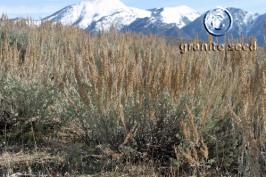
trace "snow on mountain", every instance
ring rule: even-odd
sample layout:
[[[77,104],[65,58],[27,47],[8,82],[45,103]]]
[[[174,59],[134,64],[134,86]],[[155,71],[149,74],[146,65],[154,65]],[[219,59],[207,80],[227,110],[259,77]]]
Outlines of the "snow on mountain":
[[[83,1],[78,4],[69,6],[57,12],[50,16],[45,18],[44,20],[50,20],[54,21],[59,22],[66,25],[75,25],[80,27],[84,29],[88,28],[91,23],[99,22],[102,18],[104,20],[96,25],[98,25],[98,29],[101,28],[105,29],[111,27],[109,26],[115,25],[119,22],[119,25],[127,25],[134,21],[137,18],[141,18],[145,17],[150,16],[151,12],[135,8],[128,7],[119,0],[86,0],[88,1]]]
[[[257,19],[260,15],[257,13],[255,13],[247,12],[243,20],[244,23],[246,27],[245,32],[245,34],[247,34],[251,31],[250,30],[256,21]]]
[[[127,31],[140,32],[146,34],[153,34],[167,36],[172,36],[190,38],[198,37],[203,40],[207,40],[208,36],[203,24],[203,18],[205,13],[201,14],[195,10],[185,5],[174,7],[155,8],[147,10],[135,8],[127,6],[119,0],[86,0],[76,4],[68,6],[43,19],[45,21],[47,20],[55,22],[59,22],[65,25],[74,25],[89,31],[95,32],[101,30],[107,30],[113,26],[120,31]],[[227,36],[238,38],[243,34],[245,36],[254,35],[262,41],[263,41],[263,25],[266,15],[261,15],[253,13],[237,8],[227,8],[233,16],[233,25]]]
[[[261,46],[264,46],[265,44],[265,27],[264,29],[265,25],[266,17],[266,13],[258,16],[257,16],[252,25],[248,28],[248,32],[247,36],[253,36],[257,39],[257,43]]]
[[[57,22],[60,22],[65,25],[75,25],[81,28],[86,29],[97,31],[100,30],[108,30],[111,26],[115,26],[117,29],[121,29],[126,26],[129,25],[138,19],[149,18],[154,20],[158,20],[163,23],[168,24],[175,24],[179,29],[195,19],[200,15],[197,11],[187,6],[168,7],[159,9],[160,11],[155,18],[154,13],[153,15],[155,9],[149,10],[145,10],[126,6],[126,5],[119,0],[86,0],[88,1],[83,1],[75,5],[68,6],[61,10],[44,19],[45,20],[49,20]]]
[[[245,24],[250,24],[248,23],[252,22],[256,20],[256,18],[260,15],[256,13],[255,14],[250,12],[247,12],[245,16],[243,21],[244,21]]]
[[[234,8],[230,7],[232,8],[225,8],[231,13],[233,20],[232,28],[227,32],[226,36],[230,38],[239,39],[243,34],[244,38],[248,38],[249,34],[252,34],[248,32],[253,29],[254,25],[255,24],[259,24],[261,30],[263,28],[263,24],[262,22],[256,23],[259,16],[258,14],[249,12],[238,8]],[[181,29],[181,32],[188,34],[191,38],[198,38],[202,40],[207,41],[208,39],[208,34],[204,26],[203,20],[204,18],[205,13],[198,18]],[[259,38],[259,34],[263,39],[263,34],[264,33],[260,32],[257,34],[257,41]],[[222,41],[224,40],[224,37],[220,37],[219,40]],[[259,29],[257,26],[255,29]],[[254,29],[252,33],[253,35],[254,33]]]
[[[99,20],[91,22],[93,23],[89,25],[89,28],[100,29],[106,30],[110,29],[111,26],[115,26],[116,28],[120,30],[123,27],[130,24],[137,19],[140,18],[150,17],[151,16],[151,12],[148,11],[135,8],[127,8],[120,11],[115,12],[109,15],[101,17]]]
[[[244,10],[238,8],[234,8],[230,7],[231,8],[227,8],[231,14],[233,18],[233,25],[231,30],[230,33],[232,33],[234,37],[237,37],[241,35],[242,34],[247,34],[248,30],[252,25],[254,21],[258,15],[259,14],[254,14]]]
[[[167,24],[174,23],[180,28],[184,27],[189,22],[193,21],[200,16],[200,13],[193,9],[187,6],[183,5],[182,6],[172,7],[168,7],[164,8],[162,12],[161,11],[162,21]]]

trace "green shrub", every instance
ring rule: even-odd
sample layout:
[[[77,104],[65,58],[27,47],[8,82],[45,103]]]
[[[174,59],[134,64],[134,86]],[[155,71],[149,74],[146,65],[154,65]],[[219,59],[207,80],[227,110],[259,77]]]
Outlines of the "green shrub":
[[[19,81],[14,80],[10,79],[2,79],[0,83],[0,111],[2,115],[0,118],[1,122],[1,140],[6,142],[8,144],[32,144],[40,141],[58,128],[60,122],[56,120],[56,116],[57,112],[53,108],[55,103],[57,99],[57,92],[54,88],[50,86],[46,87],[36,84],[26,84]]]

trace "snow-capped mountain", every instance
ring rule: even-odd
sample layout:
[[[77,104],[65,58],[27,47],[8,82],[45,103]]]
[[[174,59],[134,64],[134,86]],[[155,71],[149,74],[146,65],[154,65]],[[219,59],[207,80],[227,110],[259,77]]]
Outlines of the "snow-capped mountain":
[[[98,24],[95,26],[102,29],[107,29],[113,25],[127,25],[133,22],[135,19],[150,16],[151,13],[148,11],[135,8],[128,7],[119,0],[88,0],[86,1],[82,1],[78,4],[73,5],[66,7],[50,16],[45,18],[44,20],[49,20],[57,22],[60,22],[65,25],[75,25],[81,28],[85,29],[89,27],[93,22]]]
[[[233,25],[232,29],[230,33],[234,36],[240,36],[241,34],[245,35],[247,34],[249,29],[252,25],[258,16],[258,14],[257,13],[253,13],[237,8],[227,8],[228,11],[232,14],[233,20]]]
[[[150,18],[156,21],[159,21],[165,24],[175,24],[177,28],[181,28],[197,18],[200,14],[195,10],[187,6],[168,7],[160,9],[160,14],[154,14],[155,9],[149,10],[140,9],[132,7],[127,6],[119,0],[87,0],[81,2],[77,4],[68,6],[49,16],[42,20],[50,20],[56,22],[60,22],[65,25],[75,25],[79,27],[84,29],[88,29],[92,31],[107,30],[112,26],[114,26],[118,29],[122,29],[124,27],[129,25],[135,21],[139,19]]]
[[[257,17],[252,25],[248,28],[248,32],[247,36],[254,36],[257,40],[258,44],[262,46],[263,45],[266,38],[266,13],[264,14],[263,14]]]
[[[238,38],[242,35],[247,36],[249,31],[250,30],[257,19],[259,15],[256,13],[251,13],[241,9],[237,8],[227,8],[227,9],[231,14],[233,19],[233,23],[232,27],[228,33],[227,32],[227,37],[234,38]],[[203,21],[204,15],[205,13],[199,17],[195,20],[181,29],[181,31],[187,34],[192,38],[196,37],[203,40],[207,40],[208,38],[208,34],[204,27]]]
[[[167,24],[176,24],[177,26],[177,27],[181,28],[185,26],[189,23],[193,21],[200,16],[200,13],[193,9],[187,6],[183,5],[181,6],[173,7],[169,7],[163,8],[162,12],[160,14],[163,22]]]
[[[112,27],[114,27],[120,31],[127,31],[140,32],[146,34],[153,34],[167,36],[173,36],[187,39],[196,37],[202,40],[206,40],[208,38],[208,34],[205,29],[203,23],[203,19],[205,12],[201,14],[195,10],[185,5],[174,7],[168,7],[149,9],[148,10],[129,7],[119,0],[86,0],[76,4],[68,6],[43,19],[45,21],[47,20],[55,22],[59,22],[65,25],[74,25],[86,30],[93,32],[97,32],[103,30],[108,30]],[[264,32],[263,28],[266,18],[266,14],[262,15],[255,13],[251,13],[238,8],[227,8],[233,16],[233,25],[227,36],[234,38],[238,38],[242,35],[247,38],[250,36],[256,36],[260,45],[262,45],[264,38]]]

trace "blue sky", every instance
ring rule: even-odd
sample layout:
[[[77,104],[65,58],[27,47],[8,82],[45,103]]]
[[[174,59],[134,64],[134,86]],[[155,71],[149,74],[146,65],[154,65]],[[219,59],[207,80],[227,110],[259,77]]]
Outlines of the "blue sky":
[[[130,6],[147,9],[150,8],[170,6],[187,5],[201,12],[203,12],[209,9],[213,8],[217,6],[230,7],[236,7],[244,9],[253,12],[266,13],[266,0],[252,0],[254,1],[248,0],[121,0],[126,4]],[[0,13],[4,13],[11,17],[28,17],[39,18],[44,17],[68,5],[77,3],[81,0],[0,0]]]

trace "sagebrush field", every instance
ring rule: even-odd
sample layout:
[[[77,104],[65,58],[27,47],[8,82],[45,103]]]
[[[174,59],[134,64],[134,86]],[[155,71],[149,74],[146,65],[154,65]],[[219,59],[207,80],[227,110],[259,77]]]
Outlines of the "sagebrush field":
[[[0,23],[0,175],[10,175],[18,172],[30,175],[69,176],[91,175],[96,176],[112,176],[153,177],[166,176],[170,177],[181,176],[232,176],[255,177],[266,176],[266,60],[265,49],[259,47],[257,51],[189,52],[182,54],[178,51],[178,40],[174,41],[159,37],[130,33],[120,33],[113,31],[107,33],[91,34],[76,28],[63,26],[58,24],[44,23],[38,26],[32,25],[27,21],[12,22],[2,17]]]

